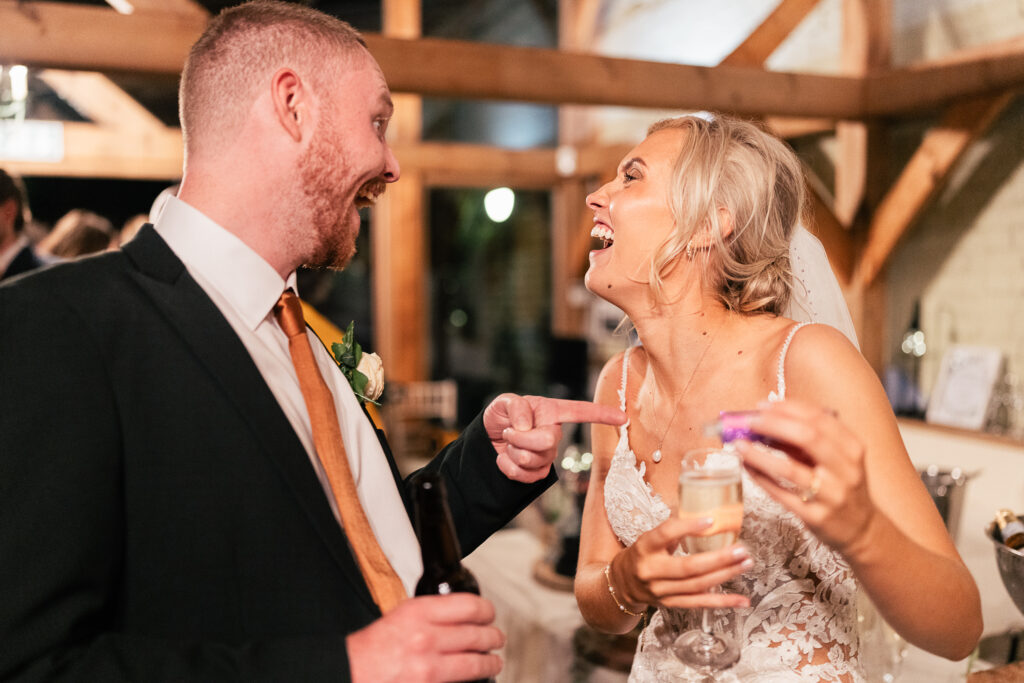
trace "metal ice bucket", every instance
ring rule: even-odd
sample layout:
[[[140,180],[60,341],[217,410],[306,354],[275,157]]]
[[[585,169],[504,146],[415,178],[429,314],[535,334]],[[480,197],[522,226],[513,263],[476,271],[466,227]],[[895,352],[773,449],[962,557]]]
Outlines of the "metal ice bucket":
[[[924,470],[918,470],[921,478],[940,514],[951,536],[955,541],[958,529],[966,482],[977,473],[967,473],[958,468],[950,470],[944,470],[935,465],[930,465]]]
[[[991,523],[986,530],[995,547],[996,560],[1000,575],[1006,589],[1017,608],[1024,614],[1024,552],[1012,549],[1007,546],[998,539],[995,523]]]

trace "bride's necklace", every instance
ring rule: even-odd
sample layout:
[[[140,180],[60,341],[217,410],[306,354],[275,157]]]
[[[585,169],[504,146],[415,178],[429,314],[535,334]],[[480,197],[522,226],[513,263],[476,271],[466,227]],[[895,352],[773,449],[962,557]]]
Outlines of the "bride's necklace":
[[[660,463],[662,456],[662,448],[665,440],[669,434],[682,401],[685,396],[688,389],[699,369],[719,330],[715,330],[702,351],[690,375],[677,398],[675,399],[673,411],[668,424],[660,440],[657,448],[652,454],[652,459],[655,464]],[[652,386],[651,395],[651,400],[653,405],[654,397],[654,392]]]

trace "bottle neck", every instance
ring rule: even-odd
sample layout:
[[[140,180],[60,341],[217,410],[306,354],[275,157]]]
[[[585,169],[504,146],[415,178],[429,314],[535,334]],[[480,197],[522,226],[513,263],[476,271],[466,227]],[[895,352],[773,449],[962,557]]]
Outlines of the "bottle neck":
[[[416,488],[416,530],[420,543],[424,567],[441,565],[447,567],[459,566],[461,559],[461,553],[453,522],[447,503],[444,491],[437,481],[429,487],[423,486]]]

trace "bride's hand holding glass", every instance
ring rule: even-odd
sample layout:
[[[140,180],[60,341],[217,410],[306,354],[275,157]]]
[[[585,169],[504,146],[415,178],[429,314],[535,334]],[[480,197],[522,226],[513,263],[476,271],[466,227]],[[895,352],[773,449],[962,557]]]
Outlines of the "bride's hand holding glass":
[[[844,425],[835,411],[791,399],[765,404],[751,420],[750,429],[772,440],[774,448],[742,441],[735,442],[749,475],[770,495],[801,518],[814,535],[845,556],[864,536],[878,510],[869,495],[864,464],[864,446],[854,433]]]
[[[687,609],[704,608],[732,608],[749,606],[749,601],[745,596],[712,592],[715,587],[749,569],[752,565],[747,549],[742,544],[731,544],[716,550],[681,556],[673,554],[687,537],[703,533],[712,527],[713,521],[709,516],[686,519],[671,517],[660,525],[638,537],[637,541],[616,556],[609,567],[610,579],[617,596],[632,611],[641,611],[646,605]]]

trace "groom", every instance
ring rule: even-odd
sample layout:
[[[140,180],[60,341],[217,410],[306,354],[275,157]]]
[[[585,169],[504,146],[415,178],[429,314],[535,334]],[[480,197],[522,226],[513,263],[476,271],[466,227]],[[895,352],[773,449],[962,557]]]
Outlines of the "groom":
[[[494,676],[501,664],[492,650],[502,643],[489,602],[469,594],[405,599],[421,571],[404,488],[389,453],[326,351],[287,310],[299,265],[341,268],[351,259],[359,223],[357,207],[371,204],[400,171],[384,137],[393,106],[383,75],[358,36],[348,25],[299,5],[262,1],[229,9],[216,18],[193,48],[182,75],[180,102],[187,163],[179,195],[121,251],[56,267],[0,287],[0,681],[456,681]],[[502,395],[428,466],[445,477],[462,547],[468,553],[553,482],[552,463],[562,421],[623,422],[620,411],[590,404]],[[382,601],[375,587],[381,566],[398,582],[398,600]],[[346,495],[335,479],[339,462],[346,464],[357,495]],[[387,558],[367,568],[358,549],[369,546]],[[324,416],[341,439],[323,439]],[[363,534],[351,510],[365,513]],[[328,456],[344,444],[340,462]],[[311,380],[327,390],[310,393]]]

